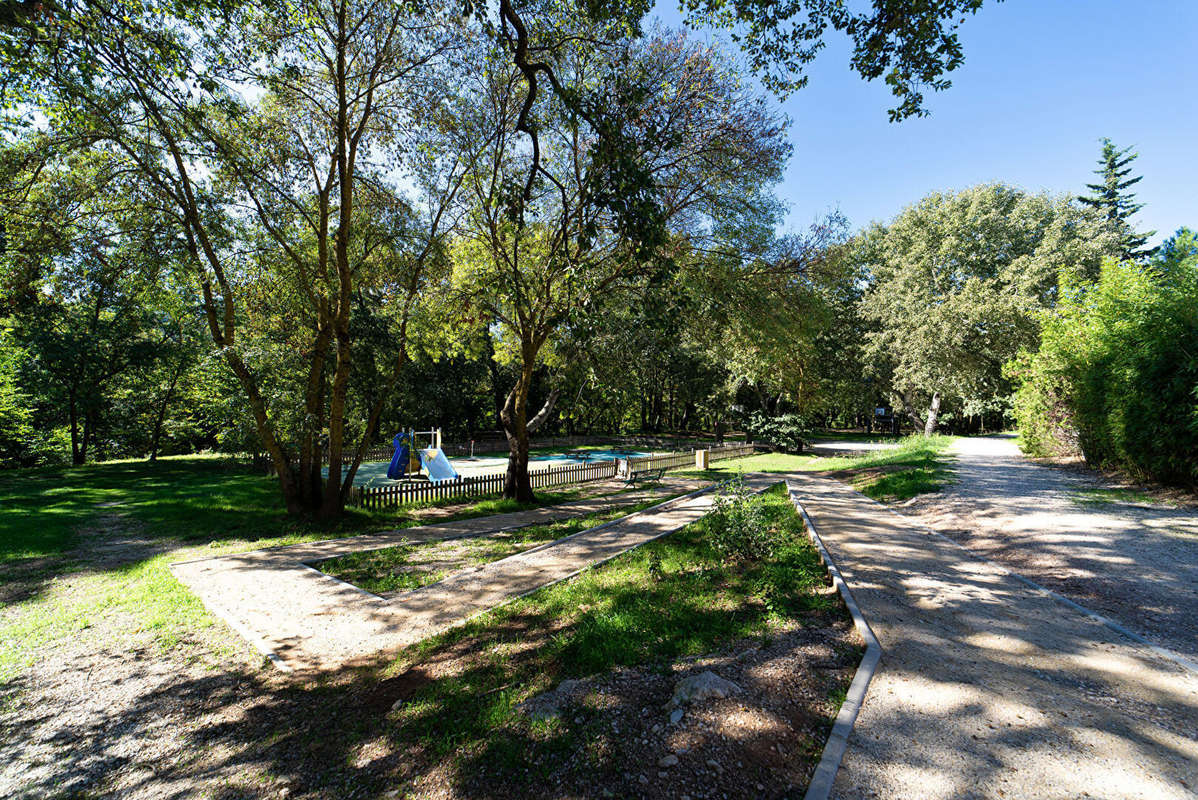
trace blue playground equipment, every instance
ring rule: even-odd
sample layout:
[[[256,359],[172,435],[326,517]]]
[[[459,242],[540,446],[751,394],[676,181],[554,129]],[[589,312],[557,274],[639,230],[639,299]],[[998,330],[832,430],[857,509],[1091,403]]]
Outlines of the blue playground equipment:
[[[460,475],[454,468],[441,449],[441,429],[420,432],[410,429],[395,436],[393,441],[394,453],[387,472],[387,478],[394,480],[402,479],[410,473],[413,477],[417,477],[422,469],[427,472],[429,480],[434,483],[460,479]],[[425,448],[416,448],[416,436],[430,436],[432,446]]]
[[[406,475],[409,465],[411,439],[407,432],[396,434],[393,440],[394,453],[387,471],[387,477],[392,480],[399,480]]]

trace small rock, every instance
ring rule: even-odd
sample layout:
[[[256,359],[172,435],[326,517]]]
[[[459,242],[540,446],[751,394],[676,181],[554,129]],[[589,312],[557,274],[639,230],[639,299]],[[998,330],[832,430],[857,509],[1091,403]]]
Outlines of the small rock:
[[[672,711],[670,715],[670,724],[674,725],[678,724],[684,715],[684,711],[680,708],[679,708]]]
[[[676,684],[670,705],[675,706],[714,697],[722,699],[742,691],[738,685],[719,676],[708,670],[697,675],[693,675],[683,679]]]
[[[649,783],[649,779],[643,774],[641,774],[638,779],[641,784],[647,784]]]
[[[759,783],[757,784],[756,785],[756,789],[759,791],[764,791],[765,787],[761,784]]]
[[[575,700],[584,693],[586,683],[582,680],[568,679],[563,681],[554,689],[528,699],[517,706],[522,711],[534,720],[541,720],[559,718],[562,707]]]
[[[665,756],[659,760],[659,766],[665,768],[671,767],[677,765],[679,761],[678,757],[672,753]]]
[[[658,773],[658,777],[661,778],[666,778],[668,777],[668,773],[664,771],[659,771]]]
[[[390,712],[397,712],[403,707],[404,703],[404,699],[400,699],[394,702],[390,708]]]
[[[652,733],[660,733],[663,729],[663,725],[657,722],[652,728]]]

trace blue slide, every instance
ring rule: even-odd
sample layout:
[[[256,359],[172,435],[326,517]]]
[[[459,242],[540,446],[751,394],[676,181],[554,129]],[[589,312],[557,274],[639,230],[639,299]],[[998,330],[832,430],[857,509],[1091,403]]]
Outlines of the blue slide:
[[[388,479],[397,480],[403,478],[406,473],[409,461],[409,452],[408,437],[404,434],[400,434],[395,436],[393,443],[395,450],[387,472]]]
[[[460,476],[451,464],[441,449],[435,448],[429,448],[418,451],[422,466],[427,470],[431,481],[436,482],[459,479]]]

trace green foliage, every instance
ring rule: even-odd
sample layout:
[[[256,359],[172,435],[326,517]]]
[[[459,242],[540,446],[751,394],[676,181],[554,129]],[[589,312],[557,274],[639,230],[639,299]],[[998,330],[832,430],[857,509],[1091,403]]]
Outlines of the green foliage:
[[[810,431],[810,425],[804,417],[798,414],[784,414],[772,417],[760,412],[754,412],[747,427],[756,440],[766,442],[788,453],[799,453],[803,448],[805,435]]]
[[[1161,254],[1144,266],[1130,261],[1107,260],[1096,285],[1091,286],[1068,274],[1062,279],[1062,300],[1055,312],[1046,315],[1041,346],[1035,354],[1025,354],[1008,368],[1021,381],[1015,404],[1024,449],[1039,456],[1078,449],[1090,464],[1121,468],[1136,477],[1193,486],[1198,482],[1198,237],[1184,228],[1162,248]]]
[[[1087,185],[1093,194],[1077,198],[1081,203],[1100,212],[1117,232],[1120,238],[1120,258],[1138,260],[1149,257],[1155,252],[1155,248],[1146,248],[1147,241],[1155,232],[1136,233],[1129,219],[1140,210],[1143,204],[1135,203],[1135,194],[1127,190],[1141,180],[1142,176],[1131,177],[1131,163],[1139,156],[1129,147],[1119,151],[1109,138],[1103,138],[1099,167],[1095,172],[1103,179],[1101,183]]]
[[[891,122],[927,114],[922,90],[942,91],[952,85],[945,75],[963,64],[963,51],[955,31],[964,18],[982,8],[982,0],[940,0],[936,2],[903,2],[888,0],[851,4],[838,0],[682,0],[690,22],[728,27],[746,52],[751,66],[767,87],[782,93],[805,87],[809,78],[805,71],[825,45],[824,36],[829,28],[846,34],[852,41],[851,68],[867,80],[883,79],[899,104],[890,111]]]
[[[12,340],[9,331],[0,329],[0,464],[30,464],[37,458],[38,438],[33,425],[34,415],[28,396],[21,388],[19,381],[19,366],[24,353]]]
[[[703,523],[712,546],[724,556],[735,559],[756,560],[771,558],[779,543],[777,532],[770,526],[765,504],[760,496],[745,485],[742,476],[737,476],[716,495],[712,513]]]
[[[868,332],[865,356],[873,373],[897,395],[897,404],[913,410],[938,392],[950,410],[966,415],[1003,410],[1010,388],[1001,369],[1021,348],[1033,348],[1038,336],[1039,311],[1055,303],[1058,269],[1088,273],[1118,246],[1114,237],[1097,214],[1077,208],[1068,199],[1028,194],[1007,185],[989,183],[954,194],[933,194],[901,213],[889,226],[876,226],[858,238],[854,257],[868,276],[869,288],[862,299],[861,313],[873,329]]]

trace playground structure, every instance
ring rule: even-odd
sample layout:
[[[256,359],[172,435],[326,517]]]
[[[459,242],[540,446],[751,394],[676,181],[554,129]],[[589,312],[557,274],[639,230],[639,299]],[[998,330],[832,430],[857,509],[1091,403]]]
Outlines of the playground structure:
[[[427,480],[434,483],[457,480],[461,478],[448,459],[442,449],[442,436],[440,427],[426,431],[406,430],[396,435],[393,440],[394,452],[387,471],[387,477],[392,480]],[[419,437],[427,437],[430,447],[419,447]],[[423,469],[428,475],[420,474]]]

